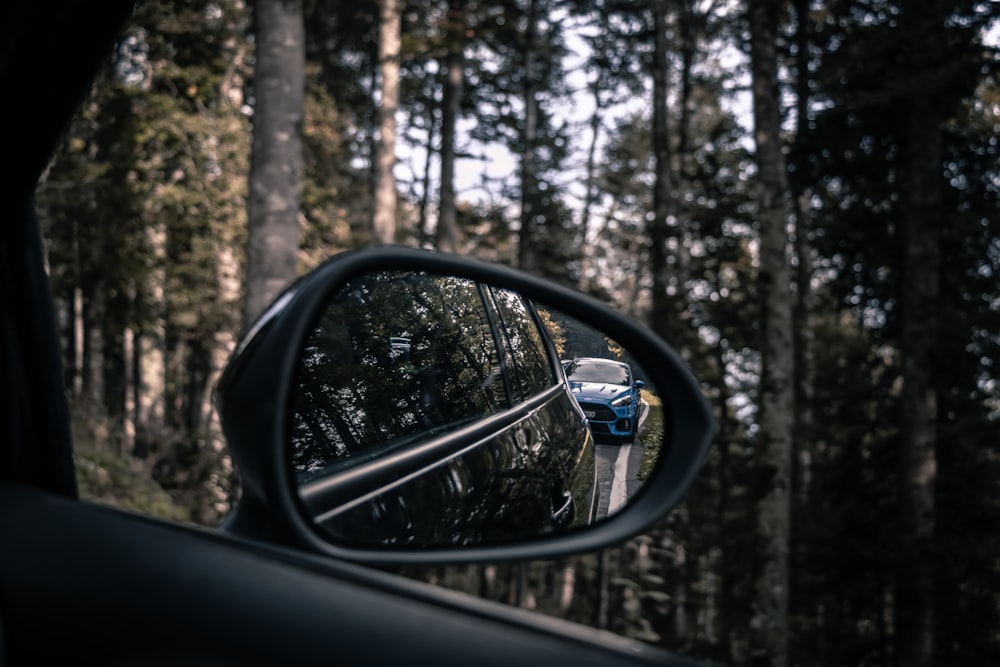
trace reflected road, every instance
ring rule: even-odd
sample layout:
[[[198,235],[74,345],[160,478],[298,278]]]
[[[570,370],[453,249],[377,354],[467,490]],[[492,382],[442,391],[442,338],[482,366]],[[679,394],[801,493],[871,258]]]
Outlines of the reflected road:
[[[649,410],[649,405],[643,401],[640,405],[640,411],[635,445],[596,445],[596,459],[597,475],[600,492],[597,520],[604,518],[620,509],[625,503],[638,489],[642,483],[637,477],[642,457],[641,435]]]

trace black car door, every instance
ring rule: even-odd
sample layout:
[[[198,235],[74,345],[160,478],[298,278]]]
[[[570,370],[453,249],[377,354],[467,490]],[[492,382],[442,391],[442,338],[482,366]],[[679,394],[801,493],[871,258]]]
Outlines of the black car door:
[[[588,425],[573,396],[561,370],[557,352],[534,307],[520,295],[509,290],[489,289],[487,299],[505,360],[504,365],[510,378],[511,391],[522,400],[544,396],[544,400],[536,402],[530,417],[522,422],[517,435],[536,456],[544,457],[549,461],[544,468],[547,472],[542,482],[543,494],[549,498],[553,520],[563,526],[588,524],[594,519],[598,504],[598,481],[596,475],[594,442]]]

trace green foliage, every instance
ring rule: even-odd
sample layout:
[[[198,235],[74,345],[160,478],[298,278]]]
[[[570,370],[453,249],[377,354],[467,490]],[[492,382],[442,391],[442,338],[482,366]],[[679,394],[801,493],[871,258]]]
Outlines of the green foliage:
[[[218,491],[229,490],[230,480],[206,406],[220,354],[238,329],[241,263],[233,248],[242,244],[245,224],[245,174],[249,148],[248,121],[241,108],[246,71],[245,14],[241,3],[191,3],[180,8],[164,3],[143,3],[72,127],[37,196],[51,250],[52,287],[63,313],[67,379],[79,411],[107,423],[114,432],[128,433],[113,450],[136,458],[123,468],[154,479],[184,501],[188,520],[218,522]],[[104,460],[91,463],[83,468],[108,471]],[[118,487],[107,492],[129,495]]]
[[[304,159],[304,180],[300,197],[301,212],[304,219],[300,246],[300,264],[303,271],[312,269],[332,254],[359,246],[371,206],[371,190],[366,172],[351,165],[351,123],[340,111],[334,95],[321,84],[316,65],[307,69],[307,85],[303,131]]]
[[[652,471],[658,459],[661,449],[663,438],[663,423],[662,400],[644,388],[641,393],[642,400],[649,405],[649,414],[645,422],[640,439],[643,453],[638,474],[639,480],[645,480]]]
[[[119,507],[144,514],[175,521],[190,521],[190,511],[165,492],[151,477],[147,462],[128,456],[122,456],[122,452],[110,442],[107,424],[95,423],[77,416],[73,422],[74,453],[80,497],[87,500]]]

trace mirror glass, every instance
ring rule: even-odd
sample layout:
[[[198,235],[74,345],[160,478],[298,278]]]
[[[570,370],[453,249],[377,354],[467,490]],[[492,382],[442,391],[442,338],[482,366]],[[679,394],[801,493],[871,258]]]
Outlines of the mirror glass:
[[[501,543],[582,527],[615,513],[636,493],[662,443],[662,409],[656,396],[628,352],[599,332],[550,307],[531,303],[517,293],[463,278],[419,272],[395,271],[360,275],[333,293],[301,350],[289,429],[291,463],[304,509],[320,529],[339,542],[362,546],[428,547]]]

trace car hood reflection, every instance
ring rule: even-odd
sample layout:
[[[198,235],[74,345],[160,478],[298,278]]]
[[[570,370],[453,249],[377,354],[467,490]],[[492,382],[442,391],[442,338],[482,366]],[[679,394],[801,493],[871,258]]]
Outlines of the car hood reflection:
[[[592,397],[604,400],[611,398],[629,391],[629,387],[607,383],[591,382],[580,382],[570,381],[571,392],[579,398],[588,398]]]

